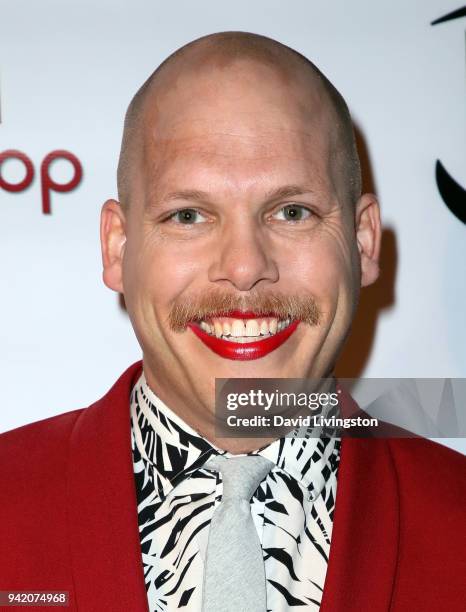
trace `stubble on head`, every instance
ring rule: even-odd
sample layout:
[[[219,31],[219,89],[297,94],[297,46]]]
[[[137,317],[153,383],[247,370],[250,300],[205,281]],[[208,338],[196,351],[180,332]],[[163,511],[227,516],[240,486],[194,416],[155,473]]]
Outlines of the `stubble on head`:
[[[140,179],[141,167],[147,163],[153,150],[150,140],[158,137],[163,125],[163,100],[167,91],[183,90],[183,80],[187,77],[194,79],[210,74],[214,71],[225,71],[235,63],[246,62],[263,66],[270,69],[282,83],[284,89],[294,89],[298,91],[299,103],[311,115],[319,115],[319,121],[328,123],[323,127],[330,142],[330,164],[335,180],[341,187],[344,201],[354,205],[361,193],[361,170],[351,117],[345,100],[334,86],[312,62],[293,49],[270,38],[245,32],[223,32],[203,37],[187,44],[170,55],[149,77],[132,98],[126,113],[117,174],[119,200],[124,210],[128,209],[132,201],[137,198],[135,186]]]

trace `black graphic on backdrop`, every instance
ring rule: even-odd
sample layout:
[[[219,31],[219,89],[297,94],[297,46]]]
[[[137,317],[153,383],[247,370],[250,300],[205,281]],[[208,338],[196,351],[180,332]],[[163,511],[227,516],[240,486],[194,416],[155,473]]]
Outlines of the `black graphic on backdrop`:
[[[440,195],[451,212],[461,221],[466,224],[466,189],[459,184],[449,173],[445,168],[440,160],[437,160],[435,173],[437,185]],[[431,25],[435,25],[466,16],[466,5],[441,17],[431,22]]]

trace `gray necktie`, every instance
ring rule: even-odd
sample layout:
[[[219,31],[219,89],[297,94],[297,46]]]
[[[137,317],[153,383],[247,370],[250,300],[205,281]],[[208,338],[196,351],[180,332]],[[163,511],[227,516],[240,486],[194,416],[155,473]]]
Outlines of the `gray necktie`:
[[[250,500],[257,487],[273,466],[272,462],[260,456],[249,456],[226,458],[222,456],[212,456],[205,464],[204,468],[221,472],[223,483],[222,501],[214,512],[210,526],[204,571],[203,612],[266,612],[266,588],[264,562],[261,544],[251,515]]]

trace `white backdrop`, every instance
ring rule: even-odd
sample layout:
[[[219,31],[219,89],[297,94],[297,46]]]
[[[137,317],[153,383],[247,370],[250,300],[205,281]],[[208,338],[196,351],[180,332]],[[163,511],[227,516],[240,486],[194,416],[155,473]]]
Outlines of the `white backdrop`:
[[[265,34],[288,44],[312,59],[345,96],[364,140],[370,162],[372,185],[380,197],[386,230],[380,287],[368,291],[352,342],[342,362],[341,375],[379,377],[465,377],[466,339],[465,226],[445,206],[435,185],[434,166],[438,157],[458,183],[466,186],[465,147],[465,83],[464,34],[466,19],[457,19],[432,27],[429,22],[461,6],[454,0],[290,0],[237,0],[230,2],[179,0],[98,0],[3,0],[0,21],[0,69],[1,99],[0,150],[17,149],[30,156],[37,174],[29,189],[13,194],[0,188],[0,255],[1,277],[0,325],[2,393],[0,431],[89,404],[102,395],[140,352],[127,317],[118,304],[117,296],[102,285],[98,230],[100,207],[106,198],[116,196],[116,168],[124,111],[135,90],[167,55],[189,40],[214,31],[238,29]],[[79,187],[70,193],[52,193],[52,215],[42,214],[39,168],[44,156],[56,149],[67,149],[80,159],[85,174]],[[4,162],[1,176],[16,183],[25,175],[21,162]],[[70,163],[57,161],[51,169],[54,180],[67,182],[72,174]],[[359,357],[352,357],[359,346],[360,330],[366,335]],[[448,442],[466,452],[463,440]]]

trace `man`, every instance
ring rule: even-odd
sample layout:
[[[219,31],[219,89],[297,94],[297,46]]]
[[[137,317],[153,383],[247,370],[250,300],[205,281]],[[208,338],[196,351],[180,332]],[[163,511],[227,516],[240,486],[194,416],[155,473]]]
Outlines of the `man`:
[[[76,410],[2,435],[0,446],[0,466],[2,483],[0,589],[68,591],[70,610],[285,610],[293,608],[328,611],[464,610],[466,599],[464,580],[465,459],[456,452],[422,439],[274,438],[220,438],[214,408],[214,378],[318,378],[331,376],[357,307],[359,288],[377,280],[380,243],[379,203],[373,194],[361,194],[360,170],[349,112],[340,94],[309,60],[275,41],[248,33],[220,33],[194,41],[168,58],[139,90],[128,108],[118,171],[119,202],[108,200],[102,209],[101,236],[105,284],[123,295],[144,359],[127,370],[105,397],[85,410]]]

